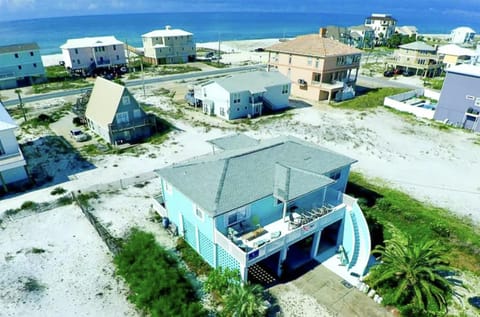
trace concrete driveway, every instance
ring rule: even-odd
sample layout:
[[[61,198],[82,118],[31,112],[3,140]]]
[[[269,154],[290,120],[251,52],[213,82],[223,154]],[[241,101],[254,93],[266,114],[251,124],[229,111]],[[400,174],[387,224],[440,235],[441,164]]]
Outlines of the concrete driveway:
[[[50,125],[51,130],[57,135],[61,136],[71,144],[75,148],[80,148],[86,145],[96,143],[92,136],[92,132],[84,127],[78,127],[74,125],[72,121],[75,116],[73,113],[69,113]],[[79,129],[89,136],[89,140],[82,142],[78,142],[73,139],[70,135],[70,129]]]
[[[319,264],[297,278],[287,283],[283,283],[276,285],[269,289],[272,294],[277,297],[281,296],[281,293],[293,288],[301,292],[299,295],[308,295],[313,297],[320,305],[325,307],[336,316],[359,317],[390,317],[395,316],[381,305],[376,303],[365,294],[361,292],[355,287],[348,288],[341,283],[343,279],[324,266]],[[298,312],[291,316],[307,316],[307,315]],[[285,316],[291,315],[286,313]]]

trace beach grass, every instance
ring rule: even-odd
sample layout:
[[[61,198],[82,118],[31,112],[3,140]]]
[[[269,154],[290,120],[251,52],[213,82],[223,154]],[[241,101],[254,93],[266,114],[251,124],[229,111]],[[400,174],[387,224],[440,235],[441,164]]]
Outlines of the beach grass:
[[[90,82],[83,79],[75,79],[73,80],[53,82],[49,82],[40,84],[36,84],[32,86],[32,89],[35,94],[45,93],[58,90],[65,90],[82,88],[87,87],[92,87],[93,83]]]
[[[391,226],[418,239],[439,240],[450,249],[448,257],[453,267],[480,275],[480,229],[473,224],[471,219],[466,217],[462,218],[455,215],[450,211],[421,202],[398,190],[390,188],[379,181],[369,181],[362,174],[352,172],[346,192],[357,198],[367,218],[374,244],[381,244],[385,240],[392,237]]]
[[[345,109],[349,109],[363,111],[363,110],[372,109],[383,106],[385,97],[394,95],[408,91],[408,89],[402,88],[379,88],[377,89],[372,89],[366,92],[365,94],[359,95],[352,99],[340,102],[331,102],[330,105],[334,107]]]

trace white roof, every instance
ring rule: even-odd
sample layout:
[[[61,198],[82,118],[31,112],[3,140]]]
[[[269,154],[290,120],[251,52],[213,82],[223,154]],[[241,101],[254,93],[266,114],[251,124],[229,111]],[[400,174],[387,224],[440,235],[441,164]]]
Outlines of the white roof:
[[[469,64],[461,64],[459,65],[453,66],[447,69],[447,72],[450,73],[450,72],[455,73],[473,76],[478,77],[480,77],[480,66],[473,65]]]
[[[59,47],[62,49],[81,48],[88,47],[94,47],[112,45],[124,44],[113,36],[103,36],[101,37],[89,37],[73,39],[68,39],[66,43]]]
[[[17,128],[17,124],[15,122],[8,113],[4,107],[3,103],[0,102],[0,131],[5,130],[7,130]]]
[[[175,29],[165,28],[167,29],[159,30],[155,30],[148,33],[142,35],[142,37],[163,37],[180,36],[184,36],[193,35],[192,33],[179,29]]]
[[[438,49],[438,53],[441,54],[457,56],[475,56],[476,54],[474,50],[461,47],[455,44],[448,44],[446,45],[440,46]]]
[[[452,32],[460,32],[471,33],[475,33],[475,32],[472,28],[463,26],[464,27],[459,27],[452,30]]]

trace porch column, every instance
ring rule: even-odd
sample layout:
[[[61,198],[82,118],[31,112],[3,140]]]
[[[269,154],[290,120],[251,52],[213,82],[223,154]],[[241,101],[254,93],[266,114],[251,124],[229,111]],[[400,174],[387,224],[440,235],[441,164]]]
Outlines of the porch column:
[[[178,231],[179,229],[179,233],[183,238],[184,236],[184,230],[183,217],[181,213],[179,215],[179,226]]]
[[[199,234],[198,226],[196,224],[195,228],[195,232],[196,244],[196,250],[199,254],[200,253],[200,249]]]
[[[8,193],[8,188],[2,174],[2,172],[0,172],[0,181],[2,184],[3,188],[6,193]]]
[[[280,252],[278,265],[277,270],[277,275],[280,276],[284,273],[283,272],[282,262],[283,264],[287,257],[288,246],[284,246],[286,247],[282,248]]]
[[[217,245],[215,242],[213,245],[213,267],[216,268],[217,268]]]
[[[247,281],[248,277],[248,267],[244,266],[245,267],[240,266],[240,270],[241,280],[245,282]]]
[[[284,222],[288,222],[288,220],[285,220],[286,216],[287,207],[287,203],[285,200],[283,203],[283,214],[282,212],[283,220]]]
[[[321,234],[322,231],[320,230],[314,234],[314,237],[312,245],[310,257],[313,258],[315,258],[317,254],[318,251]]]

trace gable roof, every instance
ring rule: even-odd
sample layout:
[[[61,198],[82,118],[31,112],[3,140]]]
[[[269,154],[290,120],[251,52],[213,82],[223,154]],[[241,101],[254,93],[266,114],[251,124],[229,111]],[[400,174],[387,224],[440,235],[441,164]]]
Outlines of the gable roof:
[[[94,47],[109,45],[119,45],[124,43],[120,41],[113,36],[104,36],[100,37],[88,37],[73,39],[68,39],[66,43],[59,47],[62,49],[83,48]]]
[[[23,51],[38,50],[39,50],[39,47],[37,43],[23,43],[21,44],[15,44],[3,46],[0,46],[0,53],[6,53]]]
[[[280,187],[289,199],[303,195],[332,182],[328,177],[322,175],[353,164],[356,160],[293,137],[280,137],[263,141],[257,145],[235,150],[229,150],[207,155],[167,167],[156,171],[160,176],[213,217],[238,208],[274,194]],[[285,177],[282,183],[282,168],[290,174],[288,185]]]
[[[299,55],[320,57],[335,56],[339,56],[353,54],[362,54],[361,50],[352,47],[335,40],[323,37],[318,34],[311,34],[307,35],[304,35],[288,41],[279,43],[266,48],[267,51],[285,53]]]
[[[123,86],[101,77],[97,77],[86,109],[85,116],[100,125],[104,127],[112,123],[124,92],[127,89]]]
[[[254,71],[238,74],[215,80],[215,82],[227,91],[231,93],[243,91],[250,91],[248,92],[253,93],[266,92],[265,88],[267,87],[290,84],[291,82],[290,80],[278,71]]]
[[[246,147],[258,145],[259,141],[246,135],[242,133],[237,133],[239,134],[234,134],[206,141],[223,150],[229,150],[245,148]]]
[[[14,121],[6,110],[2,102],[0,100],[0,131],[5,130],[14,129],[18,127],[18,126],[15,121]]]
[[[423,51],[430,51],[434,52],[437,50],[432,46],[431,46],[426,43],[422,41],[416,41],[411,43],[400,45],[399,44],[399,48],[410,50]]]

